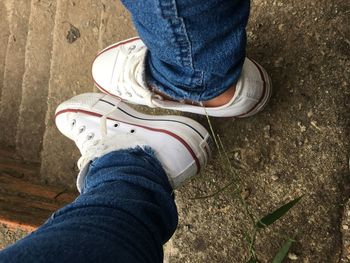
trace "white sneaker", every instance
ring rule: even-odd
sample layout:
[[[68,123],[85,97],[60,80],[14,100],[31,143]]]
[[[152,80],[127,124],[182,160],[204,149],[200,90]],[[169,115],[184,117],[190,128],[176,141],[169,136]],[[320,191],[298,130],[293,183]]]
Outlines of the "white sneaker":
[[[95,159],[115,150],[149,146],[154,150],[157,157],[167,174],[171,185],[175,189],[204,168],[211,154],[211,150],[209,146],[210,136],[206,129],[194,120],[180,116],[152,116],[140,113],[134,110],[117,98],[100,93],[86,93],[74,97],[60,104],[57,109],[55,121],[60,132],[75,142],[82,155],[78,162],[78,166],[80,170],[77,181],[78,190],[80,191],[90,163]]]
[[[208,107],[189,105],[178,102],[166,100],[159,95],[152,92],[147,86],[145,79],[145,57],[147,49],[143,42],[138,38],[131,38],[108,47],[99,53],[95,59],[92,66],[92,75],[95,83],[102,92],[119,97],[123,100],[135,104],[146,105],[150,107],[157,107],[194,113],[218,117],[235,117],[239,118],[252,116],[262,110],[268,102],[272,92],[271,83],[268,75],[261,65],[246,57],[243,67],[242,73],[236,85],[236,92],[232,99],[225,105],[218,107]]]

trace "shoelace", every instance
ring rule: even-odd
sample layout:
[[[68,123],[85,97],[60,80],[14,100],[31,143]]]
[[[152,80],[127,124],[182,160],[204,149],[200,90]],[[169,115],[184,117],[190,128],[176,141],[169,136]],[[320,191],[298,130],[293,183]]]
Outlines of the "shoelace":
[[[135,44],[126,49],[123,45],[119,50],[114,67],[116,67],[123,64],[124,70],[113,70],[114,74],[119,74],[113,77],[113,79],[116,79],[116,88],[117,94],[121,96],[125,94],[128,97],[136,96],[146,101],[149,106],[153,106],[152,97],[152,93],[146,86],[144,78],[144,66],[145,54],[147,50],[144,46],[137,47]]]
[[[114,105],[111,110],[103,115],[102,116],[100,119],[100,128],[101,136],[101,140],[105,139],[105,138],[107,135],[107,120],[109,115],[118,109],[118,105]]]
[[[110,111],[101,116],[100,121],[100,127],[101,139],[100,139],[94,144],[87,146],[86,145],[87,149],[78,160],[77,165],[80,171],[84,166],[85,166],[87,162],[91,161],[91,156],[93,156],[97,154],[95,153],[102,152],[108,148],[108,146],[104,143],[106,140],[108,134],[107,133],[108,129],[107,128],[107,120],[109,115],[118,109],[118,105],[115,105]],[[90,140],[91,139],[85,138],[87,139],[82,142],[82,148],[86,142]]]

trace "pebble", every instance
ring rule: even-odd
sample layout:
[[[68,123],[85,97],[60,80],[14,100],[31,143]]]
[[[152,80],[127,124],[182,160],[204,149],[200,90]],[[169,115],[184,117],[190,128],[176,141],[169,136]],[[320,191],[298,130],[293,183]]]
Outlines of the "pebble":
[[[248,199],[251,193],[250,189],[246,188],[242,191],[241,196],[244,200]]]
[[[290,252],[289,254],[288,252],[288,257],[289,259],[294,261],[298,259],[298,256],[294,253]]]
[[[347,246],[346,250],[347,254],[347,258],[349,258],[350,256],[350,246]]]
[[[268,125],[264,127],[264,138],[268,139],[269,138],[271,137],[270,133],[271,127],[272,126]]]
[[[278,57],[274,62],[274,66],[276,67],[280,67],[282,65],[284,58],[282,57]]]
[[[299,125],[300,130],[302,133],[306,131],[306,127],[304,125],[303,126],[301,122],[297,122],[298,127]]]
[[[345,224],[343,225],[342,226],[342,227],[344,230],[348,230],[349,228],[349,226]]]
[[[277,181],[279,178],[279,176],[277,175],[272,175],[271,178],[273,181]]]
[[[191,230],[192,226],[189,224],[185,224],[184,226],[183,224],[183,228],[186,232],[187,231]]]
[[[312,121],[310,122],[313,127],[320,131],[321,131],[321,128],[318,126],[316,121]]]

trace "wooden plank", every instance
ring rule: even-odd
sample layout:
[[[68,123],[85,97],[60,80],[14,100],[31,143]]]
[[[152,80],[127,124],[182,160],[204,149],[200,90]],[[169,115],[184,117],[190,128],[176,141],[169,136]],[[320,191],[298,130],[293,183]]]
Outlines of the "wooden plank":
[[[16,156],[13,149],[0,149],[0,171],[4,171],[18,174],[28,178],[33,177],[39,177],[40,168],[40,164],[31,162],[32,163],[26,162],[21,161],[23,160],[16,160]]]
[[[78,194],[77,192],[70,192],[58,187],[49,186],[36,184],[6,173],[0,171],[0,224],[5,224],[7,227],[12,228],[21,229],[27,231],[33,231],[48,219],[52,213],[75,199]]]
[[[71,197],[65,189],[56,187],[39,185],[27,182],[15,177],[5,173],[1,173],[0,182],[0,186],[2,186],[8,191],[30,195],[34,197],[38,197],[43,198],[54,201],[60,203],[67,203],[72,201]]]

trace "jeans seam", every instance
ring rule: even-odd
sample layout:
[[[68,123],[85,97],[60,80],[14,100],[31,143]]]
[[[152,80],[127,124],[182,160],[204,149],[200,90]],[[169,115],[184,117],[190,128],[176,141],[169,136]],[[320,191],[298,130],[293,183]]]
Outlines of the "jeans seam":
[[[192,48],[187,32],[185,23],[183,18],[179,17],[178,12],[176,5],[176,0],[159,0],[159,7],[161,14],[164,19],[168,20],[168,24],[171,31],[173,35],[173,40],[176,45],[178,49],[178,55],[177,53],[178,58],[183,66],[193,68]]]

